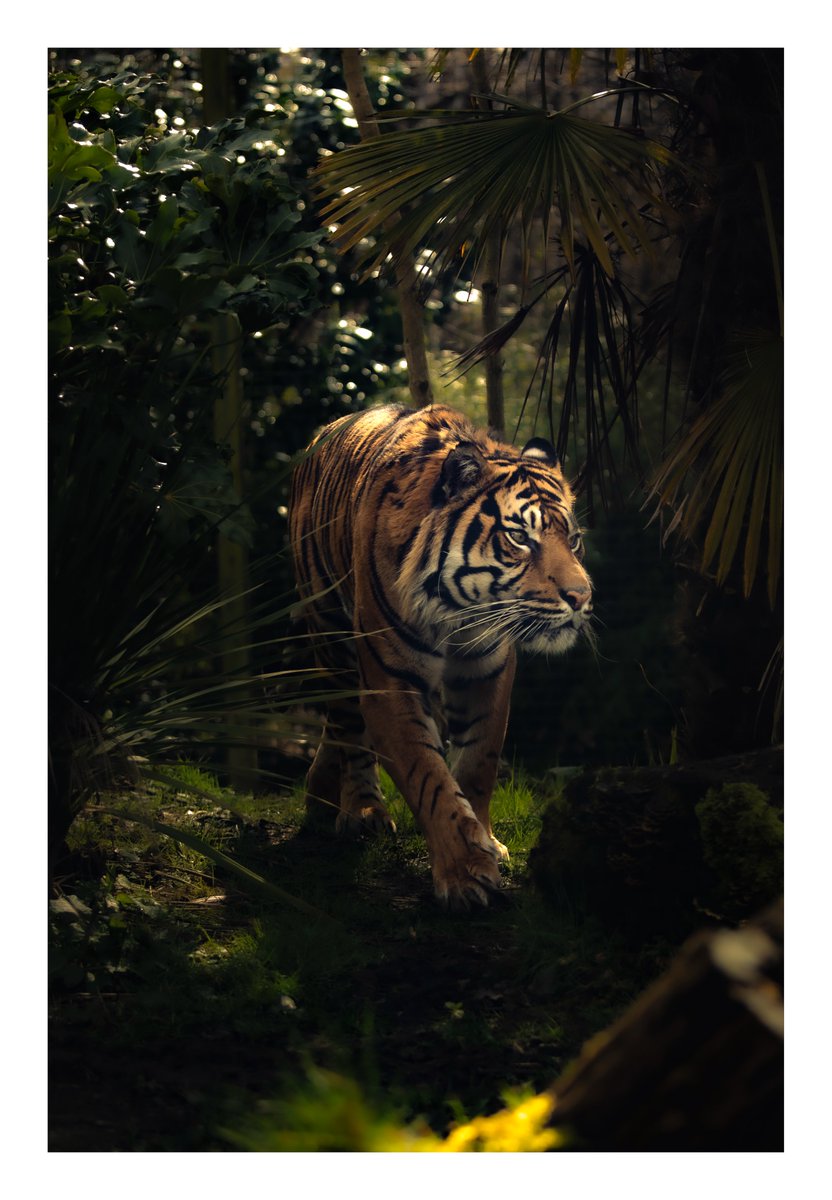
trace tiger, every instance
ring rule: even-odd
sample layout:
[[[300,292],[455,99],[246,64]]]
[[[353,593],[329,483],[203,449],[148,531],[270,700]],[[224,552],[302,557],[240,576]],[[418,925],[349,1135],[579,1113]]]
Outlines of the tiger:
[[[416,410],[390,403],[337,419],[319,432],[292,475],[289,533],[300,603],[319,668],[331,674],[338,690],[327,703],[322,736],[306,780],[306,809],[335,808],[337,833],[396,832],[379,787],[379,759],[406,801],[427,844],[436,899],[453,910],[487,905],[500,886],[500,864],[509,851],[494,835],[488,814],[506,731],[517,648],[558,656],[591,633],[592,583],[585,569],[582,533],[574,513],[574,496],[552,444],[536,436],[521,451],[476,428],[466,416],[440,404]]]

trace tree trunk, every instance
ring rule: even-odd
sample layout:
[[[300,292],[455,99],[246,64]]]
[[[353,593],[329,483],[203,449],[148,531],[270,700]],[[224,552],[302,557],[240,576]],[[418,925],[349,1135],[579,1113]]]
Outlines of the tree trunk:
[[[782,902],[742,929],[701,933],[688,940],[667,972],[610,1029],[590,1040],[577,1060],[552,1087],[557,1102],[550,1123],[572,1133],[574,1149],[597,1151],[778,1151],[783,1149],[783,916]]]
[[[499,328],[499,281],[502,237],[499,230],[494,230],[487,238],[485,249],[483,275],[481,287],[483,297],[482,332],[484,338]],[[503,359],[501,351],[497,350],[485,357],[487,416],[488,427],[499,437],[505,437],[505,421],[503,379]],[[477,91],[486,94],[492,91],[488,76],[487,51],[481,48],[471,61],[472,70]],[[493,107],[490,101],[479,101],[489,109]]]
[[[227,48],[208,48],[200,50],[200,61],[202,81],[202,111],[206,125],[212,125],[232,115],[232,96],[229,52]]]
[[[242,338],[239,320],[231,313],[212,317],[210,328],[212,367],[215,375],[222,380],[222,390],[215,403],[213,429],[215,442],[230,446],[232,479],[238,498],[243,496],[243,428],[244,406],[241,374]],[[219,657],[221,673],[229,678],[239,679],[250,671],[250,654],[245,648],[248,605],[246,593],[248,585],[248,552],[245,547],[226,538],[220,533],[217,538],[218,584],[219,594],[229,598],[222,611],[223,621],[238,637],[224,639],[224,648]],[[228,49],[212,49],[201,50],[203,85],[203,115],[208,126],[233,114],[231,76]],[[250,787],[258,766],[256,749],[252,746],[230,746],[226,752],[226,762],[231,786],[241,788]],[[236,688],[232,694],[236,705],[242,698],[242,689]]]
[[[404,353],[407,362],[410,393],[417,407],[433,403],[433,396],[427,356],[424,325],[424,310],[418,295],[418,278],[412,261],[402,261],[396,270],[395,279],[397,295],[402,324]],[[380,136],[380,131],[366,85],[358,49],[342,49],[341,53],[345,84],[355,115],[362,139],[367,140]],[[398,216],[394,216],[384,227],[393,240]]]

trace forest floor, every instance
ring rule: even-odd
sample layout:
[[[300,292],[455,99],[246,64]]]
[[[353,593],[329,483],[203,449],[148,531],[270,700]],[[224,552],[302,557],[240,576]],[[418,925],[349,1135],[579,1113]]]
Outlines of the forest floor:
[[[537,895],[524,869],[554,787],[512,777],[500,784],[493,806],[495,833],[512,851],[499,902],[484,910],[449,915],[433,901],[426,847],[402,801],[388,790],[399,834],[352,844],[307,826],[299,791],[268,799],[236,796],[203,774],[185,766],[167,785],[155,787],[142,800],[143,815],[183,829],[191,845],[109,812],[87,813],[76,821],[51,908],[50,991],[50,1151],[360,1150],[373,1122],[423,1123],[442,1136],[455,1124],[550,1085],[589,1037],[606,1027],[665,966],[675,947],[663,942],[635,944],[577,911],[556,911]],[[194,834],[309,907],[305,910],[254,888],[198,850]],[[137,807],[136,797],[109,797],[107,808]]]

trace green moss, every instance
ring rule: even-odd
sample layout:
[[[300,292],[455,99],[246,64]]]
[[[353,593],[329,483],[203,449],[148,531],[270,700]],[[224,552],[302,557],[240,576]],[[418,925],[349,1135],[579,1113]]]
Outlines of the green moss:
[[[772,900],[782,891],[783,867],[783,822],[762,791],[751,783],[734,783],[710,789],[695,808],[701,835],[704,861],[714,877],[713,890],[708,904],[728,916],[745,915]]]

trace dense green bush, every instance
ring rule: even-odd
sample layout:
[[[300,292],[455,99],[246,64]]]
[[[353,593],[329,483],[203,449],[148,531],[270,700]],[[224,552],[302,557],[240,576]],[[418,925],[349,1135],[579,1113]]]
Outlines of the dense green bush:
[[[710,902],[717,910],[735,918],[743,917],[775,899],[783,890],[783,851],[784,829],[782,818],[772,807],[765,793],[751,783],[727,783],[721,788],[710,788],[696,807],[704,860],[712,875]]]
[[[217,606],[199,604],[201,593],[213,600],[212,534],[251,545],[254,531],[251,515],[233,490],[226,448],[215,440],[212,406],[223,381],[212,365],[211,317],[232,314],[246,332],[310,310],[317,304],[317,274],[306,253],[318,236],[299,230],[298,197],[274,159],[260,153],[264,132],[242,117],[191,133],[159,128],[142,100],[152,78],[124,71],[104,80],[82,73],[62,72],[50,81],[49,143],[50,742],[53,833],[58,840],[88,789],[100,783],[98,767],[141,739],[138,730],[151,713],[159,735],[160,700],[192,672],[211,672],[210,651],[196,644],[189,664],[182,661],[182,643],[195,643],[191,628],[196,612],[209,619]],[[119,723],[128,709],[132,715],[129,737]]]

